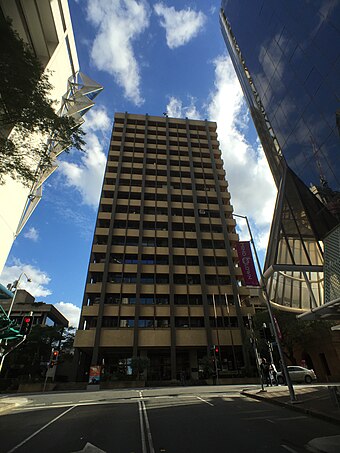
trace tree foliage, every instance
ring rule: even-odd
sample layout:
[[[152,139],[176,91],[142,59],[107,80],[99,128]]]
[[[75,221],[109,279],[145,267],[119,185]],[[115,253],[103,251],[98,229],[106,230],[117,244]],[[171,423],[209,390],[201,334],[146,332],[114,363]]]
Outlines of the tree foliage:
[[[8,20],[4,22],[0,20],[0,128],[0,183],[4,183],[4,176],[9,175],[14,179],[18,179],[28,186],[35,181],[37,167],[43,170],[51,165],[51,161],[49,141],[54,140],[64,148],[73,147],[80,150],[85,143],[83,139],[84,133],[77,125],[73,118],[65,116],[58,116],[54,109],[54,102],[49,98],[52,87],[40,62],[31,49],[18,35],[12,28]]]
[[[306,349],[311,343],[319,338],[330,335],[330,331],[332,324],[331,322],[322,320],[306,321],[296,318],[296,314],[279,310],[274,310],[274,315],[278,323],[282,336],[281,344],[285,355],[294,366],[298,363],[295,355],[297,346]],[[257,331],[262,327],[263,323],[270,325],[269,316],[267,311],[258,312],[253,319],[254,321],[254,327]]]
[[[38,324],[33,326],[32,330],[27,339],[24,343],[8,355],[4,364],[5,374],[24,375],[34,380],[42,378],[46,370],[47,363],[49,362],[53,348],[60,348],[59,362],[69,360],[73,355],[73,344],[75,333],[75,329],[66,329],[56,326],[42,326]]]

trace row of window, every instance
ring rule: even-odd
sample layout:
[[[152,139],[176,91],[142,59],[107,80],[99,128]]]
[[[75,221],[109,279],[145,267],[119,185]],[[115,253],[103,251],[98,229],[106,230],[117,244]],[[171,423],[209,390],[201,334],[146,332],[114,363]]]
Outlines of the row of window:
[[[110,305],[134,305],[138,302],[136,294],[107,294],[104,303]],[[141,294],[139,300],[141,305],[169,305],[169,295],[153,294]],[[203,304],[203,299],[201,294],[194,295],[190,294],[174,294],[174,305],[193,305],[195,306]],[[207,295],[207,301],[209,305],[224,306],[229,306],[234,305],[232,296],[222,295]],[[87,305],[95,305],[100,303],[100,298],[99,294],[92,294],[88,296]]]
[[[119,236],[115,235],[112,239],[112,245],[125,246],[139,246],[139,236]],[[141,246],[148,247],[168,247],[169,245],[168,238],[156,237],[143,237],[141,241]],[[197,249],[198,245],[196,239],[180,238],[172,238],[172,248],[192,248]],[[225,241],[223,240],[202,239],[201,242],[202,249],[210,249],[208,250],[217,249],[226,249]],[[94,244],[99,245],[107,245],[108,241],[108,235],[96,235],[95,238]]]
[[[169,152],[169,156],[184,157],[189,157],[189,149],[175,149],[157,148],[146,148],[138,146],[129,146],[129,144],[125,142],[123,146],[123,155],[127,152],[131,153],[135,156],[140,157],[146,154],[151,157],[162,158],[166,157]],[[196,143],[191,143],[192,152],[191,150],[192,157],[199,158],[205,158],[210,159],[210,152],[201,150],[197,151]],[[110,152],[112,151],[121,152],[121,146],[113,144],[110,147]],[[119,160],[117,154],[110,154],[109,157],[109,161],[114,162]],[[219,150],[216,154],[216,149],[215,147],[214,152],[216,158],[220,160],[220,154]],[[120,137],[118,139],[120,142]]]
[[[126,272],[118,272],[114,273],[109,273],[107,281],[111,283],[137,283],[138,278],[136,273]],[[156,274],[142,273],[140,277],[140,282],[143,284],[169,284],[169,274],[164,274],[158,273]],[[199,274],[175,274],[173,274],[173,284],[186,285],[198,285],[202,282]],[[205,277],[205,281],[207,285],[228,285],[231,283],[230,276],[226,275],[211,275],[207,274]],[[100,272],[91,272],[90,275],[89,283],[102,283],[103,274]]]
[[[153,158],[149,157],[145,159],[145,163],[151,165],[157,165],[157,166],[161,165],[168,166],[168,160],[164,158]],[[169,159],[170,166],[179,167],[177,166],[190,168],[190,160]],[[133,164],[137,163],[144,164],[144,158],[136,156],[133,157],[125,155],[122,160],[123,163],[129,163]],[[208,164],[204,161],[198,161],[194,160],[196,161],[192,161],[194,167],[199,168],[203,167],[205,168]],[[118,163],[117,159],[109,159],[109,162],[113,162]]]
[[[170,327],[170,317],[138,317],[137,324],[138,328],[165,328]],[[136,322],[134,317],[105,317],[104,315],[102,322],[102,327],[111,328],[130,328],[135,326]],[[175,317],[175,328],[205,328],[204,317],[193,317],[185,316],[183,317]],[[209,317],[209,323],[210,327],[227,328],[238,328],[238,319],[235,317]],[[85,320],[85,329],[94,328],[97,324],[97,318],[89,318]],[[245,317],[244,322],[246,326],[248,321]]]
[[[161,136],[166,136],[166,131],[165,124],[161,125],[163,126],[158,127],[157,132],[153,130],[154,129],[149,130],[145,127],[139,129],[139,128],[132,127],[126,126],[126,133],[141,134],[147,134]],[[190,138],[196,139],[198,138],[206,140],[207,136],[205,129],[194,130],[190,126],[189,132]],[[169,137],[174,137],[187,138],[187,132],[181,132],[171,128],[168,132]],[[115,127],[114,132],[118,132],[122,133],[124,128]],[[202,135],[200,131],[205,131]],[[150,125],[150,121],[148,124]]]
[[[168,231],[168,222],[147,221],[143,221],[143,230],[162,231]],[[140,222],[131,220],[116,220],[113,227],[116,229],[135,229],[139,230],[140,226]],[[196,225],[193,223],[178,223],[172,222],[171,227],[173,231],[196,232]],[[214,224],[200,224],[200,232],[209,232],[222,233],[223,231],[222,226]],[[110,224],[110,220],[104,220],[100,219],[98,223],[98,227],[109,228]]]
[[[137,174],[142,175],[143,173],[143,168],[135,168],[131,166],[127,167],[122,166],[121,170],[121,174],[128,174],[132,176]],[[148,168],[145,169],[145,174],[148,176],[162,176],[167,177],[167,170],[160,169],[156,167],[156,168],[152,169]],[[170,172],[170,176],[175,178],[184,178],[191,179],[191,173],[187,171],[180,171],[182,170],[177,171],[171,170]],[[194,172],[194,177],[197,181],[197,179],[210,180],[214,180],[214,176],[213,173]],[[224,176],[218,179],[224,180]]]
[[[206,131],[206,125],[194,124],[190,123],[186,123],[172,122],[170,119],[167,123],[164,119],[164,121],[156,121],[148,117],[147,120],[137,119],[127,118],[127,127],[132,126],[143,126],[143,129],[148,126],[160,128],[166,128],[167,125],[171,130],[186,130],[188,125],[190,131]],[[118,129],[122,131],[122,127],[118,126],[125,123],[125,119],[117,117],[114,121],[115,126],[114,130]],[[206,123],[210,132],[215,132],[217,128]]]
[[[164,193],[156,193],[144,192],[144,200],[159,201],[168,201],[168,196]],[[118,191],[118,199],[124,199],[141,200],[142,196],[142,192],[132,192]],[[171,194],[171,202],[193,203],[193,196],[187,195],[183,195]],[[207,203],[214,204],[218,203],[217,197],[202,196],[197,196],[197,202],[206,204]],[[112,197],[112,193],[111,195],[110,199]]]
[[[142,187],[142,180],[122,179],[122,177],[119,181],[119,186],[136,187]],[[153,179],[151,180],[145,180],[145,187],[158,188],[162,188],[167,189],[167,182],[157,181]],[[172,182],[170,189],[188,190],[192,191],[193,187],[191,183],[176,183]],[[206,184],[207,185],[200,184],[195,184],[196,191],[215,191],[215,187],[213,183],[212,185]],[[113,185],[115,184],[115,180],[108,178],[105,180],[105,184]],[[112,197],[112,192],[106,192],[104,191],[102,197],[106,194],[108,198]]]
[[[116,213],[141,214],[141,207],[133,205],[124,205],[116,204]],[[163,207],[151,206],[144,206],[144,214],[149,215],[159,215],[168,216],[168,208]],[[169,213],[173,216],[194,217],[196,212],[192,209],[182,208],[171,208]],[[198,209],[198,216],[203,217],[220,218],[220,211],[211,209]],[[100,212],[112,212],[112,205],[108,204],[100,204]]]
[[[142,237],[141,245],[145,247],[168,247],[168,238],[148,237]],[[139,237],[127,236],[114,236],[112,239],[112,245],[131,246],[139,246]],[[196,239],[178,238],[172,238],[172,247],[177,248],[196,248],[198,247]],[[202,249],[225,249],[225,244],[224,240],[201,239]],[[103,240],[107,239],[107,236],[102,236]]]
[[[115,253],[110,256],[109,262],[119,264],[138,264],[169,265],[169,256],[165,255],[153,255],[143,254],[139,261],[137,254],[121,254]],[[192,266],[199,265],[199,260],[198,256],[173,255],[173,265],[181,265]],[[209,266],[228,266],[228,262],[227,257],[204,256],[203,261],[204,265]],[[92,263],[103,263],[106,261],[105,254],[94,254]]]

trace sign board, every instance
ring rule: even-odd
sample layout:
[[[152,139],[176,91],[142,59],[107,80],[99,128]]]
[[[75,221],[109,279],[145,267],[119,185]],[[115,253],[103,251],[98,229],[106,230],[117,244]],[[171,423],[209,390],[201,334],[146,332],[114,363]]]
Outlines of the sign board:
[[[92,366],[90,367],[89,376],[89,383],[92,384],[98,384],[100,383],[101,367],[102,366]]]

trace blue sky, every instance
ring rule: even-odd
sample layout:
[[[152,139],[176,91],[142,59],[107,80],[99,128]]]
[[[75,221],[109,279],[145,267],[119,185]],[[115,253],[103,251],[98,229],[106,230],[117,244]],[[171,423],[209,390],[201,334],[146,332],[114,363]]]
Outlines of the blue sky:
[[[262,255],[265,250],[275,197],[275,188],[231,63],[220,31],[218,16],[220,2],[167,0],[163,2],[138,0],[69,0],[70,8],[81,71],[104,86],[104,90],[96,99],[96,105],[85,117],[86,145],[84,154],[72,150],[63,155],[59,170],[53,174],[44,187],[42,200],[21,234],[15,242],[0,281],[5,284],[16,279],[23,269],[31,278],[33,283],[21,284],[40,300],[55,304],[75,325],[82,300],[103,174],[114,112],[119,111],[155,115],[162,115],[166,110],[170,116],[217,120],[219,139],[233,205],[236,213],[249,216],[255,235],[257,246]],[[243,239],[248,239],[244,225],[240,222],[239,231]]]

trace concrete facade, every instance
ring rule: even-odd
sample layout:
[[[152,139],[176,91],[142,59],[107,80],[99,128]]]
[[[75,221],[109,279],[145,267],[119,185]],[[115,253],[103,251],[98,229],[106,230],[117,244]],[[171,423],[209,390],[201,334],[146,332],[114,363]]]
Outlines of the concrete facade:
[[[238,240],[235,222],[216,132],[216,122],[116,113],[97,219],[79,328],[75,338],[78,378],[83,380],[90,365],[104,365],[105,373],[114,378],[131,375],[131,358],[141,356],[149,359],[148,380],[195,379],[201,374],[201,360],[208,355],[212,345],[220,346],[219,359],[226,374],[241,372],[247,364],[243,346],[247,333],[246,315],[255,311],[249,306],[250,290],[241,283],[243,279],[235,246]]]

